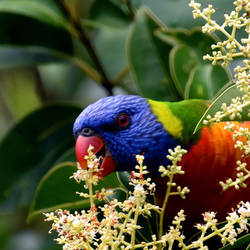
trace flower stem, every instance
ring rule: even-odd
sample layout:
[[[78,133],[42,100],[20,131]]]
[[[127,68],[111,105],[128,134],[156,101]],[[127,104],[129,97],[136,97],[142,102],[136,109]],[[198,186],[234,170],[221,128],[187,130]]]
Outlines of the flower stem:
[[[95,206],[93,196],[93,186],[91,181],[89,181],[88,184],[89,192],[90,204],[91,208]],[[93,173],[92,174],[93,176]]]
[[[128,221],[131,217],[133,210],[131,209],[126,217],[126,218],[123,223],[118,236],[116,240],[118,242],[119,242],[121,238],[124,233],[124,228],[125,230]]]
[[[162,209],[160,215],[159,232],[159,238],[161,238],[163,233],[163,221],[166,208],[167,203],[170,195],[171,193],[171,184],[173,181],[174,174],[171,174],[169,178],[169,180],[167,184],[168,186],[164,200],[162,207]]]
[[[139,217],[139,212],[140,200],[137,200],[135,211],[135,213],[133,223],[135,225],[137,225],[138,215]],[[134,229],[132,233],[131,240],[131,249],[134,249],[135,247],[135,240],[136,230]]]

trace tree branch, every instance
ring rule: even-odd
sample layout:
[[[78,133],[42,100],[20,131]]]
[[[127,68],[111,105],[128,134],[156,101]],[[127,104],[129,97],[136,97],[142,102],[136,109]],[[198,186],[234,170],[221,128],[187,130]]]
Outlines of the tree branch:
[[[131,3],[130,0],[123,0],[125,4],[127,7],[129,15],[131,19],[131,20],[135,20],[134,19],[135,14]]]
[[[98,71],[101,75],[102,76],[101,83],[102,85],[105,89],[108,95],[113,95],[113,84],[106,73],[104,68],[97,54],[95,49],[83,28],[82,27],[79,15],[74,14],[74,17],[72,17],[72,13],[71,15],[69,8],[65,5],[65,3],[61,1],[58,1],[59,6],[60,6],[71,22],[71,23],[75,30],[78,37],[78,38],[86,48],[96,67]]]
[[[91,57],[97,69],[102,76],[102,78],[101,82],[103,86],[106,90],[109,95],[113,95],[113,90],[112,92],[113,86],[113,85],[109,79],[99,58],[92,44],[88,38],[86,34],[81,25],[79,22],[74,22],[74,26],[77,31],[78,31],[78,35],[80,40],[85,46]]]

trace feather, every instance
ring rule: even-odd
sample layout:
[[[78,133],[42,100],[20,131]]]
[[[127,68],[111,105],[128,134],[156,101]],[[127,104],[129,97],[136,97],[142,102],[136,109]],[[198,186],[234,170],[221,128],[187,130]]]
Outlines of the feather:
[[[164,190],[166,187],[167,179],[159,177],[158,169],[160,165],[167,165],[171,162],[165,158],[168,153],[168,149],[172,149],[179,145],[188,150],[181,163],[186,174],[175,177],[175,182],[182,187],[187,186],[191,191],[185,200],[175,196],[171,198],[167,207],[167,213],[170,221],[180,209],[184,209],[189,217],[188,222],[191,223],[198,222],[201,218],[201,213],[210,210],[217,211],[219,217],[223,218],[227,212],[241,200],[249,200],[250,194],[250,187],[237,191],[232,188],[224,192],[219,184],[219,181],[224,181],[228,178],[236,178],[236,161],[242,158],[242,152],[234,147],[235,142],[232,137],[232,132],[224,129],[225,122],[217,123],[209,127],[203,127],[199,133],[193,134],[194,128],[208,106],[207,101],[201,100],[186,100],[179,102],[160,102],[149,100],[137,96],[119,95],[121,96],[108,97],[101,99],[95,103],[88,106],[79,116],[76,120],[74,126],[74,134],[76,138],[80,135],[83,136],[84,128],[90,128],[94,135],[102,139],[105,145],[105,152],[112,156],[116,166],[116,171],[133,170],[136,164],[135,154],[144,154],[145,159],[144,163],[147,167],[157,186],[156,195],[158,203],[161,204],[165,195]],[[125,113],[129,120],[128,126],[120,127],[116,117]],[[250,128],[250,122],[246,122],[242,124],[235,122],[235,127],[245,126]],[[249,157],[245,159],[249,167],[250,162]],[[79,153],[82,150],[78,146]]]
[[[226,122],[219,122],[221,123],[216,123],[210,127],[203,127],[198,141],[190,147],[189,151],[183,158],[180,164],[185,172],[184,176],[178,176],[175,180],[177,184],[183,187],[186,186],[191,190],[186,200],[183,200],[179,197],[172,197],[168,205],[166,213],[172,219],[180,209],[184,209],[188,217],[188,223],[193,224],[202,221],[201,213],[208,211],[217,211],[217,218],[222,220],[225,218],[225,214],[235,207],[241,201],[248,201],[250,196],[250,180],[248,180],[248,187],[238,191],[233,188],[223,191],[221,186],[219,184],[220,180],[225,182],[228,178],[236,179],[237,170],[236,161],[241,160],[247,163],[247,166],[250,166],[250,157],[242,158],[242,152],[234,147],[235,143],[232,137],[232,132],[224,129]],[[164,196],[162,195],[164,187],[166,190],[166,185],[167,179],[159,178],[154,178],[158,188],[156,191],[156,195],[159,206],[163,203]],[[236,130],[240,127],[250,127],[250,122],[240,123],[234,122]]]

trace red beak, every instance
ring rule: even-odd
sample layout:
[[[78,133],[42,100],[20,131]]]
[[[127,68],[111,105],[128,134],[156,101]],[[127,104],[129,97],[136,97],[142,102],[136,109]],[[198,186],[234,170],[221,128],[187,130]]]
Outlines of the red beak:
[[[76,141],[75,148],[76,156],[77,160],[82,168],[85,169],[87,168],[87,162],[85,158],[86,155],[88,155],[88,149],[91,144],[94,148],[92,153],[97,154],[105,146],[102,139],[100,137],[96,136],[91,136],[87,137],[80,135],[79,135]],[[116,166],[114,161],[111,155],[107,155],[107,151],[103,156],[103,160],[101,165],[100,168],[101,169],[99,173],[101,177],[107,176],[109,174],[115,170]]]

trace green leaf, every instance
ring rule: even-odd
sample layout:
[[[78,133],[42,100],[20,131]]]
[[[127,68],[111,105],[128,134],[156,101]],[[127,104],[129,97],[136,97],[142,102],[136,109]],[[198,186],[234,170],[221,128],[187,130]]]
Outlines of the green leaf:
[[[105,0],[101,1],[96,0],[93,3],[90,10],[90,17],[84,21],[84,25],[97,28],[98,31],[93,41],[98,54],[105,69],[111,79],[115,79],[119,73],[123,71],[127,66],[127,61],[125,47],[126,49],[126,41],[129,29],[130,20],[121,7],[109,0]]]
[[[82,73],[82,70],[89,66],[91,63],[87,55],[79,54],[72,56],[65,53],[48,48],[44,47],[34,46],[0,46],[0,68],[4,69],[5,68],[13,67],[18,66],[25,66],[48,63],[63,63],[68,62],[72,66],[76,66],[78,70]],[[80,59],[84,57],[84,60]]]
[[[192,15],[192,8],[188,6],[189,1],[185,0],[157,0],[157,4],[155,0],[133,0],[133,5],[136,5],[138,2],[138,8],[140,5],[144,5],[151,9],[154,14],[169,28],[174,28],[181,27],[189,29],[199,26],[204,25],[205,21],[201,18],[194,19]],[[216,1],[218,0],[201,0],[202,7],[207,8],[208,4],[212,4],[217,11],[212,15],[213,20],[214,18],[218,24],[222,24],[224,20],[224,15],[225,13],[229,14],[235,7],[232,1],[224,0]],[[244,29],[238,32],[241,33],[241,37],[246,36]],[[224,39],[224,34],[218,33],[220,38]]]
[[[128,39],[128,45],[127,49],[129,65],[133,77],[142,95],[146,97],[159,99],[162,100],[179,100],[180,98],[171,80],[169,73],[169,67],[167,57],[168,59],[168,53],[172,47],[158,39],[154,34],[155,29],[156,29],[163,25],[146,7],[141,7],[137,12],[135,23],[132,27]]]
[[[30,17],[44,23],[55,26],[60,26],[62,27],[68,25],[67,20],[64,16],[62,12],[53,1],[40,1],[20,0],[4,0],[0,1],[0,13],[9,13],[21,15],[25,16]]]
[[[0,1],[0,26],[2,27],[0,30],[0,49],[2,53],[0,55],[0,67],[19,66],[35,64],[47,62],[55,62],[67,60],[76,65],[84,71],[90,74],[93,73],[94,69],[90,70],[89,62],[91,64],[92,60],[90,60],[85,48],[79,41],[71,35],[74,29],[65,16],[64,12],[59,6],[56,0],[45,0],[41,1],[35,0],[9,0],[7,1]],[[8,60],[5,60],[7,56]]]
[[[96,49],[105,68],[110,78],[113,79],[127,66],[127,62],[125,50],[126,44],[126,39],[129,31],[128,27],[124,27],[126,28],[114,29],[104,28],[100,29],[95,39],[95,41]]]
[[[36,79],[34,74],[34,70],[30,68],[29,69],[21,68],[23,69],[7,70],[1,70],[1,97],[4,101],[8,107],[8,109],[13,118],[13,122],[22,118],[29,113],[40,107],[41,103],[40,99],[37,95],[37,91],[35,83],[36,83]]]
[[[191,73],[188,81],[186,85],[185,94],[185,99],[196,99],[194,98],[202,99],[206,99],[208,100],[214,97],[219,90],[230,80],[229,76],[226,70],[222,67],[217,65],[215,66],[208,64],[206,65],[200,65],[195,68]]]
[[[41,1],[19,0],[4,1],[0,1],[0,53],[0,67],[18,66],[34,64],[54,61],[55,62],[62,60],[61,54],[66,55],[73,55],[73,48],[71,36],[67,29],[69,29],[69,25],[63,14],[54,1]]]
[[[43,47],[47,48],[62,52],[66,54],[72,55],[73,51],[72,42],[71,36],[68,31],[60,27],[57,27],[44,23],[32,18],[12,13],[0,12],[0,27],[1,25],[0,34],[0,45],[4,46],[11,45],[24,46],[22,47],[29,46]]]
[[[181,46],[177,46],[171,51],[170,56],[170,69],[171,75],[181,95],[184,96],[184,93],[189,76],[191,71],[199,62],[199,60],[195,52],[185,45],[179,45]]]
[[[123,202],[126,198],[127,200],[128,193],[126,189],[120,187],[116,187],[112,190],[113,192],[113,193],[107,196],[107,200],[110,201],[115,200],[113,199],[118,199],[116,200]],[[121,182],[120,184],[119,182],[119,186],[122,186]],[[104,181],[106,182],[105,179]],[[107,178],[106,176],[105,178]]]
[[[198,29],[196,28],[190,31],[182,29],[175,29],[163,31],[157,31],[157,36],[162,40],[169,44],[175,45],[170,54],[170,71],[176,87],[181,95],[186,98],[203,98],[207,99],[213,97],[219,88],[220,88],[229,81],[230,77],[226,68],[218,66],[211,71],[215,73],[210,74],[209,67],[211,67],[209,62],[203,60],[203,55],[212,53],[211,45],[217,41],[216,38],[210,35],[204,34]],[[190,84],[195,80],[195,87],[190,88]],[[212,78],[205,78],[209,76]],[[210,83],[213,84],[209,87]],[[199,91],[199,95],[197,91]]]
[[[210,106],[204,114],[196,126],[194,130],[194,134],[195,133],[203,126],[203,122],[206,118],[209,115],[214,116],[214,115],[217,111],[221,110],[221,106],[224,102],[225,103],[228,105],[231,103],[232,99],[238,97],[242,97],[244,94],[245,93],[241,91],[236,87],[238,86],[230,84],[228,88],[227,88],[221,93],[221,91],[219,91],[220,93],[215,97]],[[241,118],[237,117],[234,121],[247,121],[249,120],[248,113],[249,108],[248,106],[244,108],[242,114],[241,112],[242,117]],[[230,121],[229,117],[226,117],[222,120],[225,121]]]
[[[192,48],[197,55],[197,59],[199,59],[200,63],[204,63],[207,61],[204,61],[202,57],[206,54],[210,54],[212,52],[211,45],[217,43],[218,39],[215,35],[203,33],[200,28],[197,27],[190,30],[190,29],[177,28],[175,29],[158,30],[155,32],[157,37],[163,41],[167,43],[174,45],[172,46],[181,45],[186,45]]]
[[[250,239],[250,234],[247,234],[237,239],[233,245],[231,245],[229,244],[219,249],[220,250],[230,250],[243,249],[247,249],[248,245],[249,247]]]
[[[11,190],[11,187],[15,186],[17,180],[33,169],[41,167],[44,173],[60,155],[74,145],[74,140],[72,134],[72,126],[75,119],[81,110],[80,108],[67,105],[49,105],[35,111],[26,117],[13,127],[3,139],[0,143],[0,153],[1,165],[4,169],[0,176],[0,201],[6,198]]]
[[[77,169],[76,167],[76,163],[70,162],[64,162],[57,165],[50,170],[43,178],[40,183],[38,187],[29,213],[28,220],[29,221],[36,216],[44,212],[53,211],[60,208],[63,209],[67,209],[71,210],[76,209],[84,209],[89,208],[89,199],[84,198],[79,196],[76,192],[81,192],[88,193],[88,190],[83,187],[84,183],[78,184],[73,178],[69,179]],[[108,189],[112,189],[122,187],[119,181],[116,177],[115,173],[112,173],[99,182],[97,186],[93,186],[93,191],[100,190],[103,188]],[[120,190],[118,196],[125,196]],[[111,198],[117,197],[117,194],[110,197]],[[97,204],[101,202],[101,201],[96,200]]]
[[[184,27],[189,28],[195,26],[195,23],[197,23],[197,27],[201,23],[200,20],[193,20],[192,15],[192,9],[188,6],[188,2],[185,0],[178,0],[174,1],[170,0],[158,0],[156,5],[155,0],[142,0],[140,1],[141,5],[145,5],[152,10],[152,11],[165,24],[169,27]]]
[[[130,21],[130,19],[120,7],[109,0],[105,0],[99,1],[100,0],[95,0],[92,5],[90,11],[88,20],[84,21],[85,24],[97,27],[120,28],[118,29],[127,27]]]
[[[33,46],[17,47],[19,46],[0,46],[0,68],[5,68],[17,66],[24,66],[37,64],[51,62],[61,62],[67,58],[55,51],[45,48]]]
[[[132,189],[133,191],[133,187],[129,184],[130,182],[130,172],[126,171],[118,171],[120,172],[116,172],[117,177],[120,183],[122,183],[122,184],[126,189],[131,191]]]

